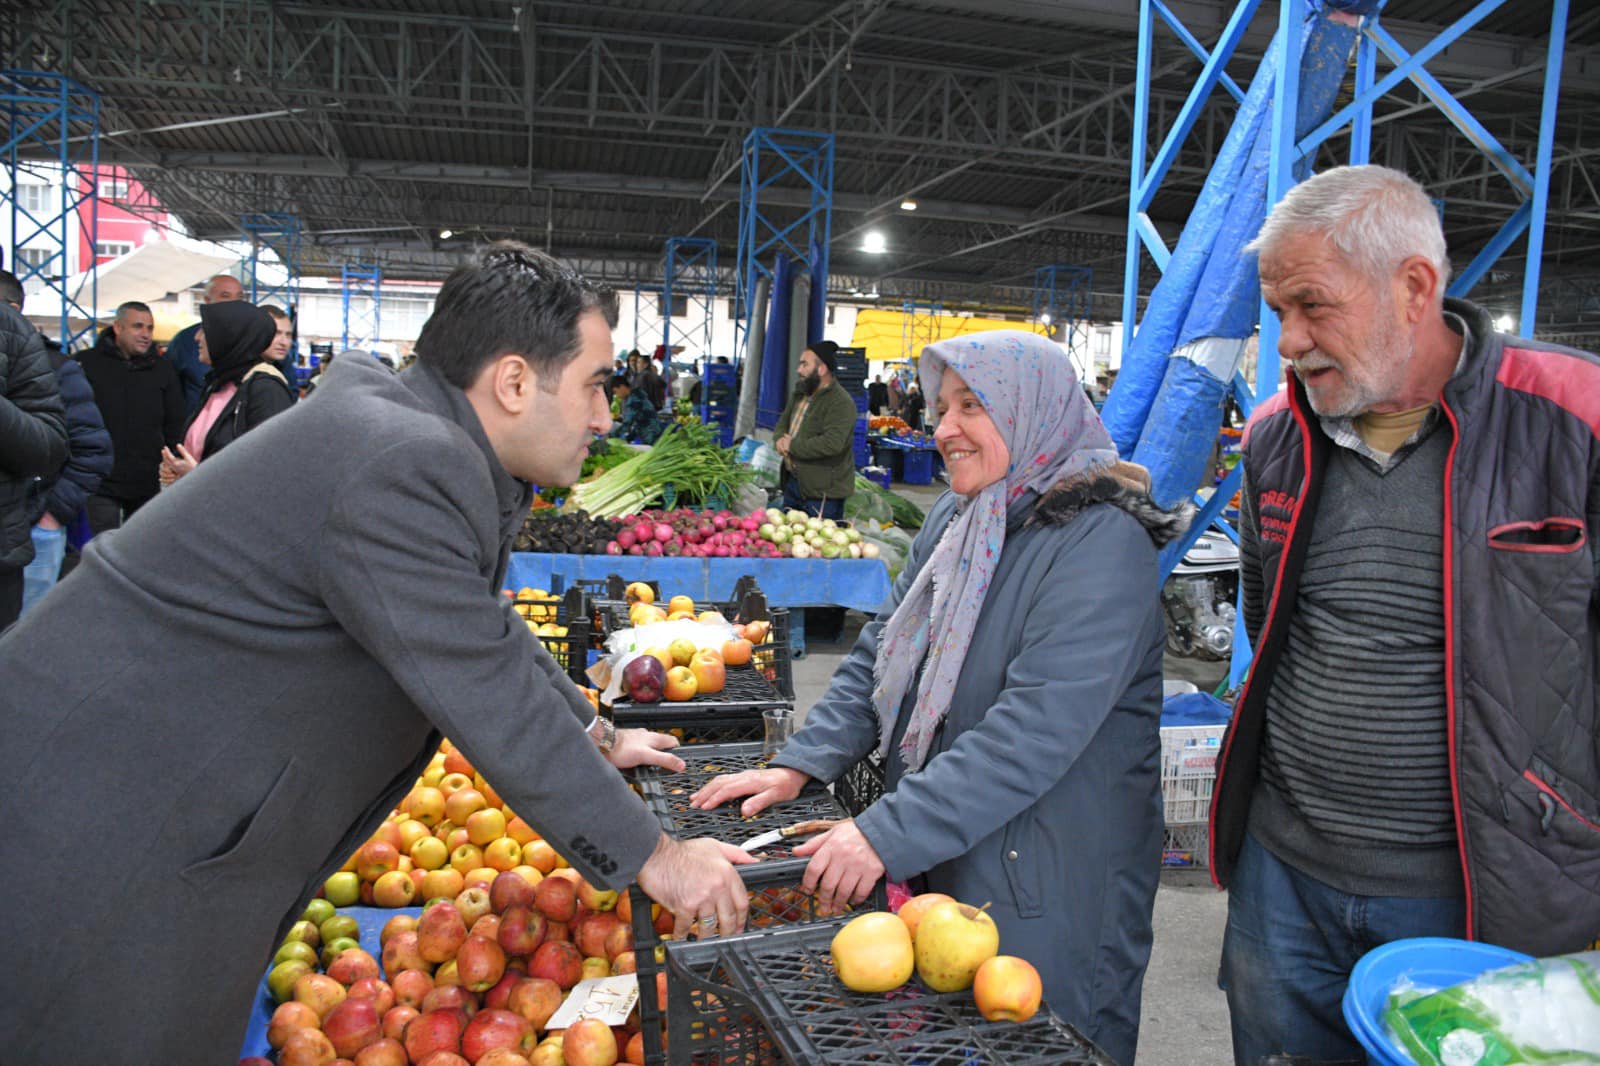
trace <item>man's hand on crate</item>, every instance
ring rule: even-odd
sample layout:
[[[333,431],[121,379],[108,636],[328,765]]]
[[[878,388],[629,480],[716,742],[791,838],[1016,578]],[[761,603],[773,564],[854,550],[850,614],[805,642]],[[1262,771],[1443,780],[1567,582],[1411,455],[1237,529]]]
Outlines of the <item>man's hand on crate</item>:
[[[750,796],[740,807],[742,817],[752,817],[773,804],[795,799],[810,777],[800,771],[782,766],[716,776],[691,797],[690,806],[697,809],[713,809],[730,800],[745,796]]]
[[[606,758],[618,769],[628,769],[640,766],[659,766],[672,773],[681,773],[685,768],[685,762],[669,750],[678,747],[680,741],[671,735],[643,729],[618,729],[616,733],[616,742]]]
[[[875,849],[850,818],[826,832],[795,847],[792,853],[797,857],[811,856],[802,883],[804,890],[815,893],[820,913],[827,914],[843,912],[850,904],[864,901],[885,873],[885,867]]]
[[[702,936],[741,932],[747,919],[749,892],[732,865],[758,861],[733,845],[703,838],[680,842],[663,833],[657,847],[638,875],[638,884],[652,899],[668,909],[676,918],[674,933],[681,938],[692,932]]]

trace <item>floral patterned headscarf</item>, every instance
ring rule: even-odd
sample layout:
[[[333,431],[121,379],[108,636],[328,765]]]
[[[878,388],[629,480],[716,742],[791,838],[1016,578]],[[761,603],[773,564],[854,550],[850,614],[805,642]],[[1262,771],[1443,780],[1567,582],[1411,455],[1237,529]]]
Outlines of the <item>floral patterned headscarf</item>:
[[[945,369],[953,370],[979,399],[1008,448],[1010,460],[1006,476],[958,503],[956,514],[881,633],[874,673],[873,703],[880,722],[880,755],[886,755],[906,692],[926,658],[915,704],[900,747],[908,769],[915,772],[925,763],[934,735],[949,709],[972,634],[1005,542],[1008,506],[1026,492],[1040,493],[1067,477],[1114,464],[1117,454],[1062,348],[1040,335],[1007,330],[978,333],[936,342],[922,351],[919,376],[930,406],[936,403]]]

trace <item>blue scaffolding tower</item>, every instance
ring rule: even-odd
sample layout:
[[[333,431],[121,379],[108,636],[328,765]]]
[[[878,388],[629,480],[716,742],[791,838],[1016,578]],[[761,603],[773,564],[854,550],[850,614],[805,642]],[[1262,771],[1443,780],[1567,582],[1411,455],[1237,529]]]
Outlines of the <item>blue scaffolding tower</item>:
[[[1522,202],[1449,287],[1451,296],[1463,296],[1524,233],[1528,239],[1519,330],[1527,336],[1535,320],[1556,112],[1570,0],[1553,0],[1538,143],[1532,169],[1514,157],[1426,68],[1427,63],[1509,0],[1482,0],[1414,53],[1407,50],[1381,25],[1384,0],[1278,0],[1277,31],[1249,97],[1224,71],[1262,0],[1239,0],[1213,48],[1207,50],[1161,0],[1141,0],[1128,231],[1123,293],[1124,352],[1134,339],[1142,251],[1165,275],[1174,255],[1146,213],[1211,93],[1220,85],[1247,111],[1265,96],[1272,107],[1262,122],[1270,139],[1264,203],[1268,209],[1307,174],[1320,146],[1348,129],[1348,163],[1369,163],[1374,102],[1409,79],[1506,178]],[[1323,15],[1324,9],[1357,18],[1354,98],[1303,134],[1296,129],[1302,106],[1302,57],[1310,21]],[[1154,29],[1164,23],[1204,66],[1153,158],[1149,154]],[[1258,300],[1259,348],[1254,386],[1236,374],[1230,388],[1244,415],[1277,390],[1280,373],[1277,319]],[[1184,539],[1164,555],[1163,577],[1206,528],[1215,523],[1232,537],[1233,533],[1218,516],[1240,487],[1241,465],[1218,485]],[[1250,650],[1241,632],[1235,642],[1232,681],[1237,685],[1248,665]],[[1392,67],[1379,78],[1377,68],[1380,53]],[[1126,363],[1119,387],[1128,379]]]
[[[929,302],[905,301],[902,305],[902,340],[901,349],[902,357],[914,367],[924,347],[940,339],[940,319],[944,312],[942,302]]]
[[[341,267],[341,279],[343,314],[343,330],[342,343],[345,350],[355,349],[366,350],[376,355],[376,346],[381,338],[380,329],[380,315],[382,272],[380,266],[369,264],[346,264]]]
[[[1050,336],[1058,338],[1071,353],[1076,352],[1081,343],[1085,343],[1091,307],[1092,268],[1082,266],[1049,265],[1036,268],[1033,286],[1033,318]],[[1080,373],[1087,367],[1079,367]]]
[[[80,274],[69,280],[69,250],[75,237],[71,221],[76,216],[92,251],[98,226],[97,166],[100,130],[98,94],[62,75],[50,72],[7,70],[0,73],[0,107],[6,112],[7,128],[3,151],[8,179],[0,193],[0,210],[10,209],[11,240],[5,263],[35,298],[48,294],[52,315],[59,304],[59,323],[54,337],[69,352],[94,339],[98,309],[96,257],[92,253]],[[34,175],[51,196],[60,191],[54,208],[24,204],[19,175]]]
[[[246,263],[249,300],[256,305],[276,305],[288,313],[291,324],[290,357],[301,376],[308,376],[310,369],[299,348],[297,310],[300,275],[301,228],[298,216],[286,213],[246,213],[241,216],[241,227],[252,249]],[[277,263],[263,262],[262,251],[269,248],[277,257]]]
[[[742,356],[756,306],[752,297],[759,278],[774,280],[776,257],[783,254],[806,264],[810,274],[814,308],[821,309],[826,290],[833,196],[834,138],[832,134],[776,128],[754,128],[744,142],[741,170],[741,193],[736,274],[738,318],[735,350]],[[810,313],[811,327],[807,335],[821,335],[820,312],[801,308],[800,313]]]
[[[717,281],[717,246],[715,241],[707,238],[675,238],[666,241],[663,293],[664,316],[663,343],[669,352],[681,348],[688,354],[709,357],[711,353]]]

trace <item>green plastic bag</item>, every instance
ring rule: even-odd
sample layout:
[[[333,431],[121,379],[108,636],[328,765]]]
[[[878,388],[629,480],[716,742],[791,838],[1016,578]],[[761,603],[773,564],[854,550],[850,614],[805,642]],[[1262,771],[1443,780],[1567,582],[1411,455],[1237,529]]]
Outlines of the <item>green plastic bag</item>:
[[[1485,973],[1472,980],[1428,995],[1412,987],[1393,990],[1383,1018],[1396,1041],[1422,1066],[1507,1066],[1524,1063],[1569,1066],[1600,1062],[1600,951],[1523,962]]]

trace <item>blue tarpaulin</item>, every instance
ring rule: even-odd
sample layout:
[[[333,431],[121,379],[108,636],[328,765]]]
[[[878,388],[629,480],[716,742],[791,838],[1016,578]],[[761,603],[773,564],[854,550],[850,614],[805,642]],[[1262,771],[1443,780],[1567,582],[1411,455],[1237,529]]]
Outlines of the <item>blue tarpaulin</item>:
[[[506,581],[506,588],[551,588],[552,575],[560,575],[566,588],[576,581],[602,580],[614,573],[628,580],[658,581],[665,593],[689,595],[698,602],[727,600],[740,576],[753,575],[771,606],[794,607],[838,605],[873,614],[885,603],[892,588],[886,564],[880,559],[812,559],[682,558],[530,553],[512,553]]]
[[[792,294],[792,267],[790,258],[780,254],[775,262],[762,351],[756,425],[770,430],[775,426],[786,404],[789,378],[789,325]]]

